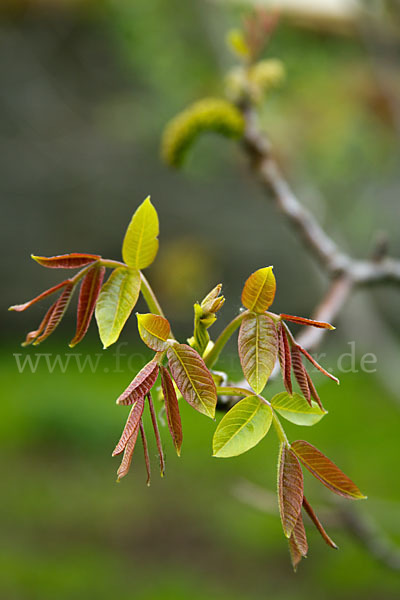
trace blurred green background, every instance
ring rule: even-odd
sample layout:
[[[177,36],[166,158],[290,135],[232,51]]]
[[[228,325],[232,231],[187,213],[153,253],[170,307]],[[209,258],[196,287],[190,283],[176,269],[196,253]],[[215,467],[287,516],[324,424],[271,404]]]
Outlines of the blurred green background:
[[[291,569],[286,544],[268,495],[275,490],[277,446],[273,433],[247,455],[227,461],[210,458],[213,423],[183,406],[184,442],[182,458],[177,459],[164,431],[168,476],[160,481],[152,444],[153,482],[147,490],[143,462],[139,451],[129,476],[118,485],[114,483],[118,460],[109,457],[127,414],[113,402],[145,360],[132,318],[121,337],[121,364],[117,367],[113,348],[102,354],[94,324],[75,353],[99,359],[97,370],[79,369],[73,357],[65,372],[57,365],[51,373],[42,358],[36,371],[19,373],[15,354],[37,358],[36,352],[65,356],[73,327],[73,312],[40,350],[21,349],[19,343],[42,315],[40,306],[18,315],[5,312],[8,305],[28,299],[58,278],[29,260],[29,253],[48,255],[72,251],[96,252],[118,260],[123,232],[134,209],[150,193],[161,218],[160,252],[148,275],[181,339],[191,335],[192,304],[222,280],[227,301],[215,331],[239,310],[242,281],[257,267],[273,263],[278,282],[277,310],[309,316],[327,286],[310,256],[262,194],[236,144],[210,136],[198,141],[183,172],[171,172],[159,160],[159,140],[165,122],[194,99],[222,93],[224,72],[235,63],[224,43],[226,30],[237,25],[252,3],[197,0],[3,1],[0,7],[0,186],[2,202],[1,391],[0,439],[2,468],[0,574],[0,599],[31,600],[126,597],[143,599],[268,598],[399,598],[400,499],[398,434],[400,425],[399,291],[389,287],[357,292],[338,319],[336,332],[323,342],[324,364],[332,370],[354,340],[357,360],[367,351],[377,354],[377,373],[340,373],[341,387],[316,379],[329,415],[317,426],[305,431],[288,424],[288,434],[317,444],[351,476],[370,499],[351,506],[385,561],[380,561],[342,524],[346,509],[306,476],[308,499],[326,515],[327,527],[341,549],[332,552],[309,526],[310,553],[295,576]],[[282,9],[281,23],[266,53],[285,61],[288,81],[267,100],[261,115],[283,169],[301,198],[345,249],[358,257],[370,254],[378,232],[386,231],[392,255],[400,255],[399,157],[400,103],[398,13],[393,4],[377,2],[378,12],[320,15],[322,3],[314,2],[314,14],[302,13],[300,0],[297,11]],[[222,363],[239,375],[232,343]]]

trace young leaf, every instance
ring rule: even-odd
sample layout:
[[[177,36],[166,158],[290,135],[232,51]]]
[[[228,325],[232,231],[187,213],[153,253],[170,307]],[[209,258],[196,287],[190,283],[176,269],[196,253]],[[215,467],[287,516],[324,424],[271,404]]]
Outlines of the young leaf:
[[[159,367],[156,361],[152,360],[142,368],[140,372],[135,377],[131,383],[119,397],[116,402],[119,405],[131,405],[139,399],[144,397],[151,389],[155,383],[158,375]]]
[[[123,267],[119,267],[114,270],[107,281],[102,288],[96,304],[95,314],[101,340],[105,349],[116,342],[137,301],[139,295],[141,283],[140,274],[139,270]]]
[[[278,490],[279,508],[284,534],[289,539],[299,517],[303,499],[303,476],[300,464],[295,455],[283,442],[281,445],[278,466]]]
[[[289,547],[291,558],[292,564],[295,572],[297,569],[297,567],[303,557],[306,557],[308,550],[308,545],[303,521],[301,512],[300,512],[295,526],[289,539]]]
[[[34,304],[38,302],[66,286],[70,284],[70,280],[67,279],[43,292],[39,295],[31,300],[25,303],[17,305],[10,306],[8,310],[12,311],[21,312],[25,310]]]
[[[335,543],[326,532],[324,528],[318,518],[313,509],[304,496],[303,498],[303,507],[315,525],[317,529],[326,543],[332,548],[336,549],[339,547]]]
[[[51,257],[44,257],[32,255],[31,256],[36,262],[42,266],[49,268],[72,268],[70,269],[79,268],[85,266],[100,259],[99,255],[79,253],[70,253],[72,254],[59,255]]]
[[[243,399],[233,406],[223,418],[216,429],[213,439],[213,456],[218,457],[230,457],[239,455],[247,451],[259,443],[269,430],[272,420],[272,411],[270,407],[257,396],[250,396]]]
[[[194,408],[201,413],[214,419],[217,400],[216,386],[213,379],[203,360],[195,350],[186,344],[175,344],[167,349],[167,353],[169,365],[173,377],[184,399]]]
[[[59,324],[65,313],[71,298],[75,285],[70,283],[65,286],[65,287],[58,299],[48,312],[45,318],[47,321],[42,334],[37,337],[33,343],[33,345],[38,345],[51,335]]]
[[[271,401],[272,407],[283,417],[289,421],[298,425],[311,426],[320,421],[326,412],[319,407],[317,403],[312,402],[311,407],[302,396],[296,393],[289,395],[285,391],[274,396]]]
[[[264,313],[273,302],[276,289],[276,282],[272,269],[274,267],[270,266],[255,271],[247,280],[243,289],[241,298],[243,306],[252,311],[259,313]]]
[[[68,346],[73,347],[81,341],[86,334],[92,318],[103,281],[106,269],[105,267],[95,266],[91,268],[83,279],[81,285],[77,313],[77,326],[75,336]]]
[[[167,340],[170,335],[170,325],[167,319],[161,316],[149,313],[147,314],[141,314],[137,313],[138,326],[140,337],[147,346],[153,350],[157,351],[163,351],[168,347]]]
[[[147,486],[150,486],[151,476],[150,460],[149,456],[147,440],[144,429],[142,420],[141,419],[139,425],[141,436],[144,453],[145,462],[147,475],[147,480],[146,482]]]
[[[299,345],[298,346],[298,347],[300,351],[318,370],[338,384],[340,383],[338,378],[337,378],[332,374],[324,369],[303,347]]]
[[[309,326],[313,326],[318,328],[322,328],[332,330],[336,328],[330,324],[326,322],[322,322],[309,319],[302,317],[284,314],[280,314],[281,319],[292,322]]]
[[[163,394],[165,402],[165,406],[169,430],[175,446],[178,456],[180,456],[182,441],[182,426],[177,397],[173,383],[168,371],[165,367],[161,367],[161,381]]]
[[[250,313],[244,317],[240,328],[238,341],[239,355],[243,372],[248,382],[257,394],[262,392],[273,369],[277,358],[278,346],[278,337],[276,328],[272,319],[265,315]]]
[[[143,412],[144,408],[144,397],[139,397],[134,403],[129,414],[127,421],[120,439],[112,454],[114,456],[122,452],[124,449],[129,439],[137,428],[142,417]]]
[[[311,397],[314,399],[320,408],[324,413],[326,412],[323,406],[317,391],[311,378],[307,371],[306,371],[308,387],[309,387]]]
[[[128,227],[123,243],[122,254],[124,262],[131,267],[138,269],[143,269],[149,266],[154,260],[158,250],[159,243],[157,238],[159,233],[159,226],[158,215],[148,196],[135,212]]]
[[[156,440],[157,447],[159,456],[160,466],[160,472],[162,478],[165,472],[165,461],[160,434],[159,432],[157,420],[150,392],[147,395],[150,411],[153,428]]]
[[[139,431],[139,425],[138,425],[127,442],[125,448],[124,455],[119,468],[117,474],[118,481],[128,474],[131,463],[133,454],[137,439]]]
[[[293,345],[291,351],[292,364],[294,375],[302,393],[311,407],[311,393],[308,381],[307,373],[305,368],[302,362],[301,354],[298,345]]]
[[[284,327],[282,323],[279,323],[278,330],[279,343],[278,348],[278,356],[282,374],[283,380],[285,387],[289,394],[293,393],[291,377],[291,360],[290,347],[286,332]]]
[[[328,458],[316,448],[306,441],[299,440],[292,443],[291,448],[307,469],[329,489],[333,492],[341,496],[351,499],[362,499],[366,498],[350,478],[346,475]]]

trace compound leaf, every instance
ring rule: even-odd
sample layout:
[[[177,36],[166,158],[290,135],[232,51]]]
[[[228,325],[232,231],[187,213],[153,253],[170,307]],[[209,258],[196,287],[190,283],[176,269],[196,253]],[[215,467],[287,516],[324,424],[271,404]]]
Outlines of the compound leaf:
[[[157,238],[159,233],[159,222],[157,213],[148,196],[142,204],[138,208],[134,214],[129,225],[124,238],[122,250],[122,254],[124,262],[131,267],[138,269],[143,269],[149,266],[154,260],[158,250],[159,243]]]
[[[102,288],[97,301],[95,314],[99,330],[99,335],[105,349],[117,341],[121,332],[137,301],[139,295],[141,283],[140,272],[136,269],[121,267],[117,267],[111,274],[109,278]]]
[[[195,350],[186,344],[175,344],[167,349],[167,354],[170,368],[173,377],[184,399],[194,408],[201,413],[214,419],[217,400],[216,387],[211,374],[207,368],[203,360]]]
[[[274,321],[266,315],[250,313],[244,317],[240,328],[238,343],[240,360],[244,374],[248,382],[257,394],[261,393],[265,386],[269,377],[272,372],[276,361],[278,349],[278,336]]]
[[[215,432],[213,440],[213,455],[216,457],[230,457],[240,455],[258,444],[261,439],[266,435],[270,427],[272,420],[272,411],[270,407],[257,396],[246,397],[233,406],[220,422]]]
[[[252,311],[259,313],[264,313],[272,303],[274,299],[276,288],[276,283],[273,271],[273,267],[269,266],[258,270],[251,274],[244,286],[241,298],[243,306]]]
[[[304,397],[296,393],[291,395],[286,392],[282,392],[274,396],[271,401],[272,407],[283,417],[289,421],[298,425],[311,426],[321,420],[326,413],[316,402],[312,402],[311,407]]]

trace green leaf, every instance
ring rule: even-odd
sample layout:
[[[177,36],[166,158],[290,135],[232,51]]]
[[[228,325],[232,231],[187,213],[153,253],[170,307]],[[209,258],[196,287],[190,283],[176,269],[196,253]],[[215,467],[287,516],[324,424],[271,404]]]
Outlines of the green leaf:
[[[172,375],[184,399],[194,408],[201,413],[214,419],[217,400],[216,386],[213,379],[203,360],[195,350],[186,344],[174,344],[168,348],[167,353],[169,365]]]
[[[170,335],[170,325],[167,319],[161,316],[150,313],[142,314],[137,313],[138,327],[140,336],[144,343],[150,348],[158,352],[166,350],[168,346],[167,341]]]
[[[346,475],[328,458],[320,451],[308,442],[299,440],[292,443],[291,447],[293,451],[308,470],[331,491],[341,496],[351,499],[364,499],[366,498],[351,479]]]
[[[216,457],[230,457],[239,455],[247,451],[259,443],[259,442],[267,433],[270,427],[272,420],[272,409],[256,395],[245,398],[238,402],[223,418],[216,429],[213,440],[213,455]]]
[[[111,273],[109,278],[102,288],[97,302],[95,314],[99,330],[99,335],[105,349],[118,340],[120,334],[137,301],[139,295],[141,282],[140,273],[137,269],[133,269],[124,267],[119,267]]]
[[[129,266],[138,269],[143,269],[149,266],[155,259],[158,249],[159,243],[157,238],[159,234],[159,223],[157,213],[148,196],[135,212],[127,229],[123,243],[122,254],[124,262]]]
[[[276,288],[276,283],[273,271],[273,267],[269,266],[258,270],[251,274],[244,286],[241,298],[243,306],[252,311],[259,313],[264,313],[272,303],[274,299]]]
[[[298,425],[311,426],[319,422],[326,413],[327,412],[320,408],[316,402],[312,402],[311,407],[308,403],[302,396],[296,393],[291,395],[286,392],[282,392],[274,396],[271,401],[272,407],[283,417],[289,421]]]
[[[278,336],[274,321],[266,315],[250,313],[244,317],[240,329],[238,343],[240,361],[242,366],[243,372],[248,382],[257,394],[261,393],[265,386],[269,377],[272,372],[277,358],[278,346]]]

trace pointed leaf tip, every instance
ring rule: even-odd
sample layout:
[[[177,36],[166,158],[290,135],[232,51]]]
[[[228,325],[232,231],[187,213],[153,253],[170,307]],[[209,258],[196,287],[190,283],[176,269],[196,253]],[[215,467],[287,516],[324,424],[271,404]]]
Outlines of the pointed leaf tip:
[[[154,260],[157,253],[159,244],[158,240],[159,230],[159,224],[157,212],[150,200],[150,196],[148,196],[135,212],[128,227],[123,241],[122,254],[125,263],[130,266],[139,269],[143,269],[149,266]]]

